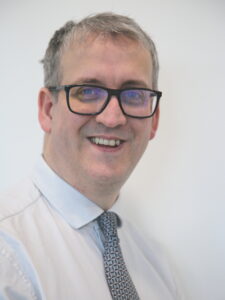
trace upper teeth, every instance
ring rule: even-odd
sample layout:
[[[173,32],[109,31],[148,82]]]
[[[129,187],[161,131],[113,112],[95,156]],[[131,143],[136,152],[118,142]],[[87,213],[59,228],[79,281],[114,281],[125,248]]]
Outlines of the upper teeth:
[[[93,143],[103,145],[110,146],[114,147],[112,146],[119,146],[121,142],[120,140],[109,139],[94,137],[92,138],[91,139],[91,140]]]

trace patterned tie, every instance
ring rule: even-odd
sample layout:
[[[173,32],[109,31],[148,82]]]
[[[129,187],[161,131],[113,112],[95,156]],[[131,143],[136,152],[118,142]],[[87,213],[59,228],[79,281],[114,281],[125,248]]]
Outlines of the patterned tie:
[[[117,233],[117,215],[112,212],[104,212],[98,219],[99,225],[103,233],[105,239],[104,244],[104,251],[103,255],[105,272],[108,284],[113,300],[139,300],[139,297],[127,269],[124,261],[119,243],[119,239]]]

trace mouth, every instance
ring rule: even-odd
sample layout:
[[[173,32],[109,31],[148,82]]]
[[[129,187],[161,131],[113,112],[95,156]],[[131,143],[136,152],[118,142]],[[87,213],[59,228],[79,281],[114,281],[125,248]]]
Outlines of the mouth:
[[[97,137],[92,137],[90,138],[89,139],[92,144],[94,144],[100,146],[108,147],[110,148],[114,148],[119,147],[123,142],[124,144],[124,140],[118,139],[109,138]]]

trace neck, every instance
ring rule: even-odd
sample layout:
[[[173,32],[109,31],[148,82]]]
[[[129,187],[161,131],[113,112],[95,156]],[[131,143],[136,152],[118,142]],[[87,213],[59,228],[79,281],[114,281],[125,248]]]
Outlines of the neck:
[[[52,170],[59,176],[69,184],[90,200],[100,207],[104,210],[110,209],[116,201],[118,197],[120,189],[122,185],[118,180],[112,180],[112,178],[96,178],[95,176],[91,176],[88,179],[87,176],[81,174],[80,173],[78,177],[77,174],[71,174],[70,169],[60,167],[60,164],[54,164],[50,158],[49,160],[47,155],[43,155],[47,163]]]
[[[111,208],[118,198],[119,192],[118,188],[113,188],[111,183],[108,189],[105,184],[94,184],[91,186],[89,185],[88,187],[82,186],[81,185],[77,186],[76,183],[71,185],[75,188],[82,194],[90,200],[96,204],[104,210],[107,210]]]

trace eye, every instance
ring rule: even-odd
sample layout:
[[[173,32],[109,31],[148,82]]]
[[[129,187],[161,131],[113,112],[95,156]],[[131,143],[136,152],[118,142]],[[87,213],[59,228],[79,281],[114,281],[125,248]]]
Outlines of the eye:
[[[94,100],[98,98],[98,94],[99,94],[97,89],[93,87],[82,87],[78,88],[78,89],[76,93],[76,98],[77,98],[82,101],[83,100]]]
[[[81,102],[89,102],[103,100],[106,98],[107,98],[107,92],[103,89],[98,87],[84,86],[75,86],[77,87],[72,87],[70,90],[70,94],[69,96],[71,100],[77,100]]]
[[[121,99],[123,103],[123,104],[128,105],[136,106],[143,105],[145,104],[148,97],[146,91],[142,90],[125,90],[121,95]]]

